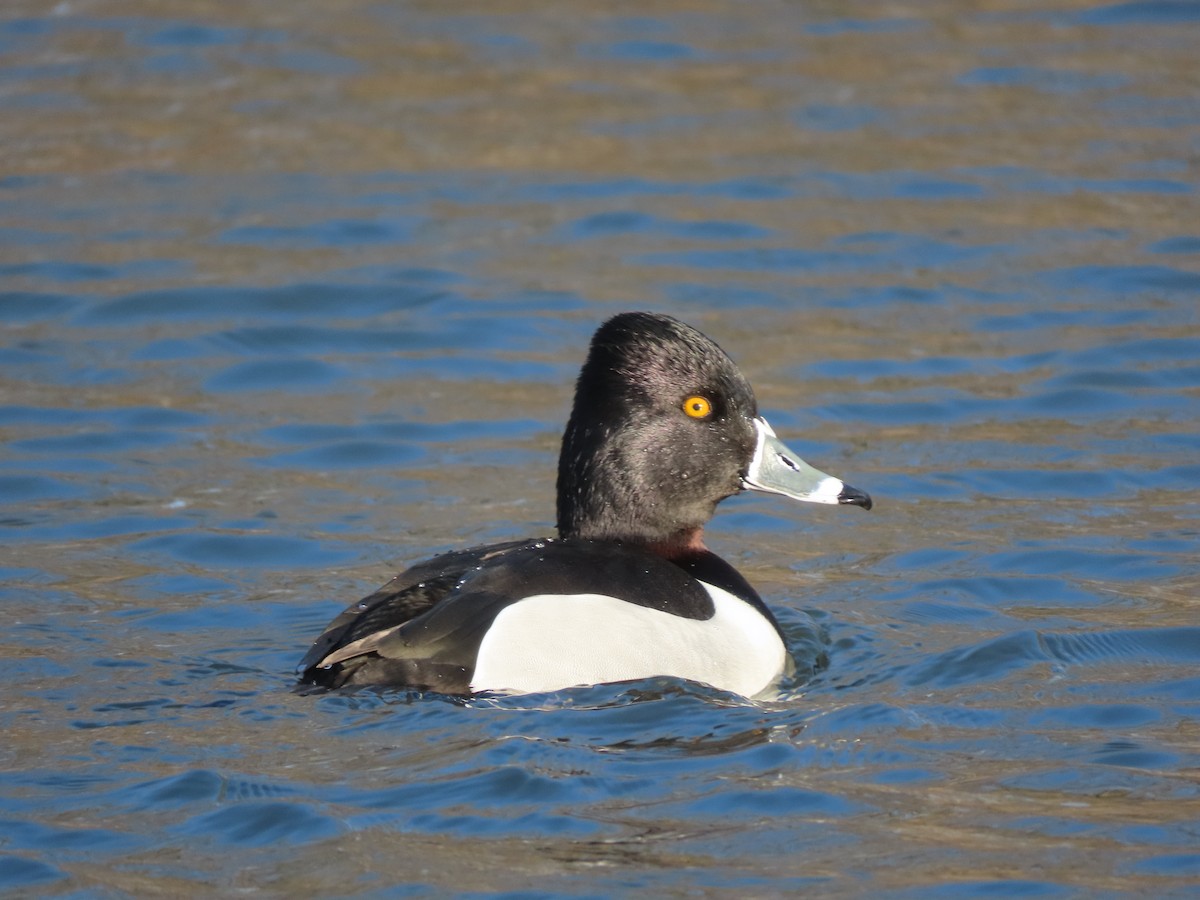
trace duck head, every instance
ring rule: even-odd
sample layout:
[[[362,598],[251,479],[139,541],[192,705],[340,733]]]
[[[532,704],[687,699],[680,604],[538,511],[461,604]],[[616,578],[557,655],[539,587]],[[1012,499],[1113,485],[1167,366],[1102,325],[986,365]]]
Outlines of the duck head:
[[[759,416],[753,389],[721,347],[695,329],[666,315],[637,312],[618,315],[604,323],[595,334],[576,386],[574,403],[562,442],[557,481],[557,524],[561,536],[633,542],[661,548],[702,548],[701,533],[720,501],[743,490],[763,491],[809,502],[872,507],[870,496],[807,464],[781,442],[765,419]]]

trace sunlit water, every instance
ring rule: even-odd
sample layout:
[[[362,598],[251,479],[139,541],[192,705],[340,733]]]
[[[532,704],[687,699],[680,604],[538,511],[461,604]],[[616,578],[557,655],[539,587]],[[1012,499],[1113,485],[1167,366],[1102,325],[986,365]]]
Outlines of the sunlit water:
[[[8,4],[0,13],[0,623],[6,683],[0,698],[0,890],[67,896],[411,896],[500,891],[559,895],[1186,896],[1200,887],[1200,232],[1196,3],[1107,5],[665,4],[634,13],[573,2],[526,8],[302,3],[199,7],[167,19],[154,3]],[[397,692],[294,694],[292,668],[329,617],[407,564],[449,548],[551,531],[557,442],[589,334],[604,317],[630,307],[668,311],[700,327],[740,361],[776,431],[810,460],[876,497],[872,513],[745,497],[723,504],[708,541],[754,582],[782,620],[801,673],[775,700],[755,702],[668,680],[464,703]]]

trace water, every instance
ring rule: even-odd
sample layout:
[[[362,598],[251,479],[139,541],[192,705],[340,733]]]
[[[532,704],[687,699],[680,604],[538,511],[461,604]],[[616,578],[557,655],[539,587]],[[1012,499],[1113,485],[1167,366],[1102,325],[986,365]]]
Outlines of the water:
[[[0,645],[8,679],[0,700],[0,890],[46,896],[419,896],[503,892],[544,895],[1185,896],[1200,891],[1200,506],[1200,231],[1197,227],[1197,4],[1058,4],[658,4],[638,12],[571,2],[535,7],[295,3],[181,8],[106,3],[6,5],[0,16],[0,529]],[[872,513],[740,497],[722,506],[709,541],[760,587],[812,677],[761,704],[666,680],[461,704],[392,691],[306,697],[291,692],[293,666],[330,616],[408,563],[445,549],[550,531],[556,446],[588,335],[605,316],[630,307],[669,311],[707,331],[742,364],[777,432],[814,463],[873,494]]]

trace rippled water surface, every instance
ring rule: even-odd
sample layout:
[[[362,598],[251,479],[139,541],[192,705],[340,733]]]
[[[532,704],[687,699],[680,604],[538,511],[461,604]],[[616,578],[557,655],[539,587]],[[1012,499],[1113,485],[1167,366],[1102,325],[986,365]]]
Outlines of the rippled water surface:
[[[14,2],[0,10],[0,639],[7,681],[0,697],[0,891],[51,896],[417,896],[501,892],[570,896],[1189,896],[1200,890],[1200,67],[1200,8],[1194,2],[760,3],[555,4]],[[746,497],[724,503],[709,537],[776,609],[804,674],[777,699],[757,703],[666,680],[467,703],[386,691],[307,696],[292,693],[292,668],[326,620],[404,565],[445,549],[551,531],[556,447],[588,336],[605,316],[631,307],[669,311],[708,332],[742,364],[775,428],[811,461],[875,496],[872,513]]]

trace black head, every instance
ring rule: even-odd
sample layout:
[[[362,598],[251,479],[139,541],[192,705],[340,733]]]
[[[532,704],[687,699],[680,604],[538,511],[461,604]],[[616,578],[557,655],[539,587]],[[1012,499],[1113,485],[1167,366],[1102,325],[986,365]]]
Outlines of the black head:
[[[757,404],[749,383],[719,346],[695,329],[666,315],[638,312],[617,315],[598,328],[577,382],[574,406],[564,434],[558,472],[558,528],[561,535],[667,545],[691,544],[722,499],[748,488],[784,494],[797,499],[870,506],[867,496],[810,467],[784,447],[757,412]]]
[[[755,448],[756,401],[750,386],[730,359],[710,338],[669,316],[630,312],[610,319],[596,333],[577,383],[573,410],[564,435],[558,475],[558,528],[564,535],[652,542],[665,541],[700,527],[711,518],[717,502],[739,491],[742,477]]]

